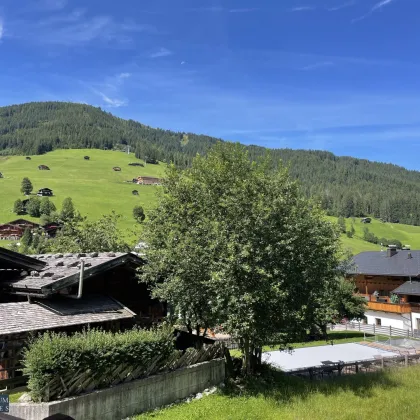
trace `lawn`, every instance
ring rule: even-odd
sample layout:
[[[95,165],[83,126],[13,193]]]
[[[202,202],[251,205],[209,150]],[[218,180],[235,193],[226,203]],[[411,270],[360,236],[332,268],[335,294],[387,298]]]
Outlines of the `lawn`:
[[[350,375],[322,381],[311,381],[299,378],[286,376],[278,372],[271,372],[240,386],[229,386],[221,393],[208,396],[190,403],[184,403],[165,409],[137,416],[135,420],[153,419],[188,420],[208,418],[215,419],[248,420],[302,420],[306,419],[317,420],[331,419],[338,420],[413,420],[419,418],[420,406],[418,391],[420,384],[420,365],[415,367],[387,370],[370,374]]]
[[[372,337],[372,335],[357,331],[336,331],[328,333],[328,340],[321,340],[304,342],[292,343],[290,346],[294,348],[300,348],[320,346],[324,346],[332,341],[335,344],[353,343],[363,341],[365,337]],[[267,352],[277,350],[279,349],[279,345],[268,345],[263,347],[263,352]],[[230,350],[230,354],[235,357],[241,357],[241,350]]]
[[[129,162],[144,162],[135,158],[133,154],[128,155],[122,152],[85,149],[76,149],[72,150],[58,150],[42,155],[31,156],[31,160],[26,160],[24,156],[0,157],[0,171],[5,176],[0,181],[0,223],[4,223],[19,217],[12,212],[15,199],[24,198],[20,191],[20,187],[23,177],[27,177],[31,180],[34,187],[34,192],[43,187],[51,188],[54,192],[53,201],[58,209],[65,197],[72,197],[76,208],[84,215],[91,219],[96,219],[114,210],[123,216],[120,227],[125,233],[127,237],[132,237],[131,232],[137,227],[132,215],[132,210],[135,205],[142,205],[146,212],[155,206],[156,202],[155,192],[160,187],[137,185],[125,182],[142,175],[159,177],[163,176],[165,167],[162,163],[155,165],[148,164],[144,167],[138,167],[128,166]],[[50,171],[37,170],[40,163],[49,166]],[[121,172],[112,171],[114,166],[121,166]],[[134,189],[139,191],[138,197],[131,194]],[[90,160],[84,160],[85,155],[90,156]],[[24,215],[26,219],[37,220]]]

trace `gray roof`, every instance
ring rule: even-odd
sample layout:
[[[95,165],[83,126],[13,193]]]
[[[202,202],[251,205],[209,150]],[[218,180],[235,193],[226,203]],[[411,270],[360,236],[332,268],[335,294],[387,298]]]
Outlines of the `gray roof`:
[[[420,251],[404,250],[398,250],[396,254],[390,257],[387,256],[387,250],[383,251],[373,251],[358,253],[353,259],[353,264],[347,271],[348,274],[378,275],[412,277],[420,277]]]
[[[420,281],[414,281],[410,282],[408,281],[403,284],[393,291],[393,293],[403,295],[419,295],[420,297]]]
[[[48,330],[70,326],[99,323],[116,320],[133,318],[135,314],[120,303],[109,297],[97,295],[93,296],[85,296],[80,300],[65,298],[50,300],[38,300],[33,303],[25,302],[17,302],[0,304],[0,335],[13,334],[34,331]]]
[[[84,275],[86,279],[94,275],[111,269],[117,266],[132,263],[137,266],[141,265],[143,261],[136,253],[118,253],[108,252],[110,253],[47,254],[32,256],[35,258],[47,264],[39,271],[33,271],[28,275],[17,279],[0,282],[0,287],[7,291],[29,294],[33,293],[47,296],[56,292],[62,289],[78,283],[80,273],[81,259],[83,258],[85,262]]]
[[[39,270],[43,268],[46,264],[45,262],[32,258],[16,252],[0,247],[0,270],[4,269],[35,270]]]

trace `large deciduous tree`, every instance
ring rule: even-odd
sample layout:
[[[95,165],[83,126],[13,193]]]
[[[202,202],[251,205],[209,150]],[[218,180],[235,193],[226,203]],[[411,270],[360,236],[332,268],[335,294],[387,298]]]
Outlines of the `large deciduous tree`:
[[[206,157],[196,156],[190,169],[181,172],[172,166],[167,171],[165,184],[156,210],[152,211],[144,229],[148,263],[140,274],[142,281],[149,283],[154,296],[167,302],[188,328],[204,329],[218,325],[238,340],[244,355],[244,371],[251,372],[253,355],[259,355],[261,346],[275,337],[283,345],[287,345],[311,326],[313,315],[310,309],[313,300],[323,298],[326,286],[336,279],[340,258],[339,234],[336,226],[328,222],[317,205],[302,196],[296,183],[291,180],[286,169],[280,166],[274,173],[269,158],[258,163],[252,162],[244,148],[240,145],[218,143]]]

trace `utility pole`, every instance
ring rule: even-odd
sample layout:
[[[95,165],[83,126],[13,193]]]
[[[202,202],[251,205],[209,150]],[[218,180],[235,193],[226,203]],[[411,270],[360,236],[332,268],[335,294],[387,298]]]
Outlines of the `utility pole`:
[[[130,152],[130,145],[127,145],[127,153],[129,156]]]

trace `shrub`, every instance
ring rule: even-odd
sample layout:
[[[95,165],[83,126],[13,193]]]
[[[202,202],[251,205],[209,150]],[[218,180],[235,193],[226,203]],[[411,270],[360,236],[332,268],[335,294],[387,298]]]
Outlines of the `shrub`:
[[[145,370],[157,355],[161,355],[162,362],[167,361],[175,352],[171,331],[166,327],[154,330],[143,330],[135,329],[125,332],[112,333],[99,330],[91,330],[80,332],[70,336],[63,333],[45,333],[31,340],[27,348],[24,352],[23,367],[23,373],[29,376],[28,388],[34,401],[40,401],[45,400],[45,389],[52,379],[58,376],[63,377],[71,372],[85,371],[90,370],[93,378],[101,378],[108,370],[117,368],[122,364],[129,364],[136,367],[144,366]]]

